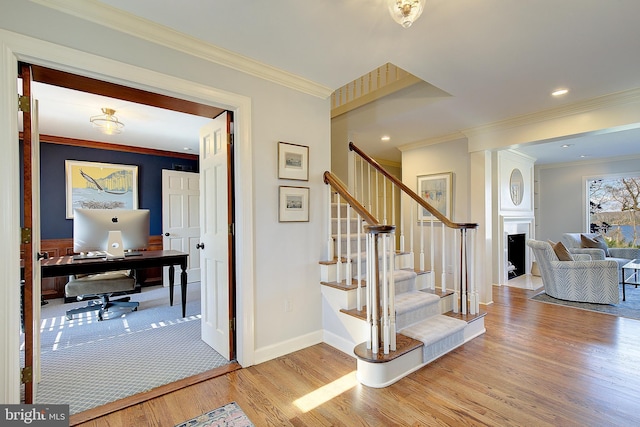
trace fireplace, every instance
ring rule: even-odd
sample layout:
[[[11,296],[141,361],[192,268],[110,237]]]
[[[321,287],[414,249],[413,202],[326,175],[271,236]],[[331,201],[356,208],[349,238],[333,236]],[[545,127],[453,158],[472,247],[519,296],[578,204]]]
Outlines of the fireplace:
[[[525,274],[526,270],[526,253],[525,249],[526,239],[526,234],[522,233],[518,234],[511,234],[507,235],[507,266],[508,280]]]
[[[500,216],[499,227],[499,232],[502,238],[498,240],[498,250],[499,258],[496,266],[500,285],[507,285],[510,280],[521,275],[529,274],[531,269],[532,256],[530,248],[526,244],[527,240],[534,236],[535,221],[533,216]]]

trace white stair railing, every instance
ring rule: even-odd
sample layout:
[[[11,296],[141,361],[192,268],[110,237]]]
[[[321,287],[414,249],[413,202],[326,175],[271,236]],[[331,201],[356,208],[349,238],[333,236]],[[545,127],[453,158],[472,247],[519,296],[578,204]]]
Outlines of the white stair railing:
[[[455,298],[454,311],[466,314],[477,314],[479,310],[479,300],[475,276],[475,255],[474,250],[476,223],[456,223],[446,217],[398,179],[388,172],[373,159],[350,142],[350,150],[356,153],[353,170],[361,172],[355,174],[354,188],[361,188],[360,195],[368,194],[367,199],[363,198],[359,202],[375,207],[376,216],[379,212],[386,219],[391,218],[390,224],[382,223],[393,226],[400,231],[399,250],[410,253],[410,267],[417,265],[419,270],[428,274],[426,288],[436,291],[437,280],[440,293],[454,292]],[[422,210],[429,214],[415,217]],[[408,248],[405,247],[407,232],[409,236]],[[453,271],[448,271],[448,265],[453,265]],[[394,214],[400,210],[399,218]],[[390,192],[392,198],[386,198]],[[395,197],[396,190],[400,197]]]

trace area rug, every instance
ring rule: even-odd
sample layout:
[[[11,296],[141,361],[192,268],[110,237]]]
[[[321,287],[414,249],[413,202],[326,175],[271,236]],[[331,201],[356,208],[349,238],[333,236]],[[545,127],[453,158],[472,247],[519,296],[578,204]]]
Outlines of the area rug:
[[[626,290],[626,301],[622,301],[622,290],[620,287],[620,302],[617,304],[598,304],[567,301],[554,298],[547,295],[544,291],[531,297],[532,300],[559,305],[567,306],[585,310],[593,311],[633,319],[640,320],[640,288],[636,288],[632,286],[627,285]]]
[[[177,425],[174,427],[215,427],[219,426],[238,427],[244,427],[255,426],[249,419],[236,402],[232,402],[228,404]]]
[[[81,302],[63,304],[61,299],[53,300],[42,308],[42,319],[40,331],[42,378],[39,384],[35,401],[40,404],[70,404],[70,414],[74,414],[222,366],[229,362],[201,340],[200,284],[196,282],[188,286],[186,317],[181,317],[181,304],[169,305],[168,288],[157,287],[143,288],[143,292],[131,295],[132,299],[141,303],[137,311],[115,311],[106,316],[104,321],[97,321],[95,313],[83,313],[68,321],[65,315],[67,309],[87,303]]]

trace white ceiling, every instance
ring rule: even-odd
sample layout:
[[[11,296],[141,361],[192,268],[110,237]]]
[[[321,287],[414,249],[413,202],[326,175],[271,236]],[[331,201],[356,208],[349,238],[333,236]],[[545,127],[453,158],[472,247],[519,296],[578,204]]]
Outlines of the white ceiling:
[[[39,102],[39,129],[41,134],[118,144],[136,146],[176,152],[199,153],[199,129],[211,119],[130,102],[40,83],[34,82],[32,88],[33,95]],[[125,125],[121,134],[106,136],[93,127],[89,120],[90,116],[102,115],[101,108],[111,108],[117,111],[115,115]]]
[[[140,0],[101,0],[96,6],[110,6],[299,76],[334,90],[389,61],[450,95],[440,97],[414,90],[400,91],[382,103],[364,107],[343,124],[365,149],[376,156],[399,161],[400,153],[395,147],[442,136],[490,123],[640,87],[640,24],[640,0],[537,0],[533,1],[499,0],[427,0],[423,14],[411,28],[404,29],[390,18],[385,0],[300,1],[292,0],[250,1],[225,0],[206,1]],[[127,128],[120,138],[134,145],[136,136],[151,130],[162,130],[163,137],[152,136],[163,148],[181,152],[185,146],[195,147],[189,127],[200,127],[197,119],[187,125],[173,126],[185,118],[156,117],[156,112],[120,101],[113,105],[104,105],[107,101],[80,100],[68,96],[66,106],[41,104],[42,132],[49,133],[48,127],[62,122],[63,117],[48,119],[49,111],[57,110],[62,116],[64,107],[91,108],[82,112],[85,121],[106,106],[114,107]],[[560,150],[554,160],[579,159],[580,154],[595,156],[605,145],[607,154],[618,153],[617,143],[627,146],[621,155],[638,143],[637,130],[617,134],[608,133],[573,141],[574,147]],[[523,152],[548,162],[553,149],[537,147],[521,148]],[[549,95],[557,87],[569,87],[569,95],[556,99]],[[383,147],[379,139],[382,134],[391,134],[392,141]],[[163,122],[171,124],[172,131],[162,127]],[[189,141],[182,139],[187,132]]]

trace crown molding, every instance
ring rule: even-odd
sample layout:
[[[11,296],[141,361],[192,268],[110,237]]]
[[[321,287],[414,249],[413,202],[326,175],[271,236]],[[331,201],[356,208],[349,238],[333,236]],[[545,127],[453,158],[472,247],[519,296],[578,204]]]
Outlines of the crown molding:
[[[534,113],[518,116],[472,128],[466,129],[461,131],[465,136],[470,138],[476,136],[494,132],[498,132],[522,126],[537,124],[546,121],[574,115],[586,113],[604,108],[607,108],[640,102],[640,88],[605,95],[564,106],[549,109]]]
[[[629,155],[612,157],[608,157],[592,159],[577,160],[572,162],[568,162],[545,164],[534,165],[536,169],[542,170],[551,169],[559,169],[567,167],[580,166],[596,164],[610,163],[614,162],[629,161],[640,160],[640,154],[638,155]]]
[[[29,0],[35,3],[112,29],[220,65],[314,96],[325,99],[331,96],[334,90],[306,79],[214,45],[164,26],[107,5],[94,0]]]
[[[467,136],[460,132],[456,132],[449,134],[440,136],[416,142],[406,144],[396,147],[402,152],[420,148],[438,144],[446,142],[449,142],[467,138]]]

